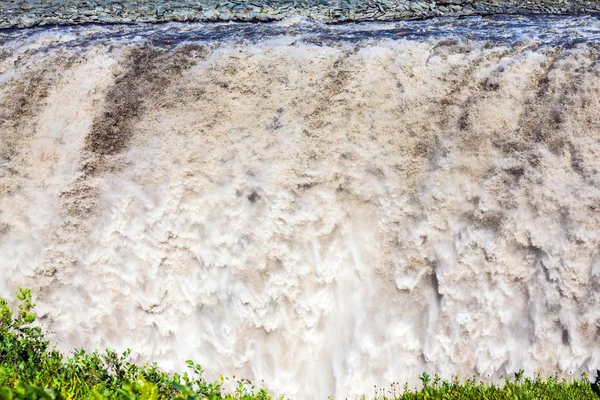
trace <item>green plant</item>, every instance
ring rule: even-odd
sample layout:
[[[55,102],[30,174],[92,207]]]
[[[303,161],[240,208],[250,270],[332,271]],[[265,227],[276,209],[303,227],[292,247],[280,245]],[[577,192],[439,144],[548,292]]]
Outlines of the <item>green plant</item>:
[[[19,305],[16,313],[12,313],[7,300],[0,298],[0,399],[5,400],[61,400],[66,399],[115,400],[153,400],[166,399],[189,400],[203,399],[216,400],[271,400],[270,394],[264,389],[255,390],[250,381],[244,379],[238,380],[234,393],[226,393],[223,388],[224,380],[223,376],[218,382],[208,382],[203,377],[204,371],[201,365],[187,360],[188,371],[181,374],[169,374],[160,370],[156,363],[144,366],[139,366],[128,361],[131,350],[120,353],[109,349],[102,353],[95,351],[89,354],[83,350],[76,350],[66,357],[50,345],[41,328],[33,325],[35,318],[33,311],[34,305],[30,290],[19,288],[17,295]],[[541,399],[564,400],[597,400],[600,393],[600,370],[593,384],[586,373],[581,378],[569,381],[555,377],[542,378],[538,373],[532,378],[524,377],[524,371],[520,370],[511,378],[505,377],[502,385],[480,382],[472,378],[461,382],[455,375],[451,381],[443,380],[436,374],[433,378],[426,372],[420,374],[422,388],[412,390],[406,383],[402,390],[397,382],[393,382],[389,390],[380,389],[373,398],[377,400],[423,400],[427,399],[464,400],[536,400]]]
[[[244,380],[238,381],[238,385],[234,393],[223,393],[220,382],[207,382],[203,377],[204,372],[201,366],[190,361],[187,362],[189,371],[182,374],[169,374],[160,370],[156,363],[142,367],[128,361],[131,350],[120,353],[109,349],[102,353],[95,351],[89,354],[83,350],[75,350],[70,356],[66,356],[50,346],[40,326],[32,326],[35,317],[32,311],[35,305],[30,290],[20,288],[16,296],[19,303],[17,314],[12,312],[6,299],[0,298],[0,398],[5,399],[105,399],[128,400],[181,399],[212,399],[267,400],[271,398],[267,392],[261,389],[256,392],[247,387],[248,382]]]

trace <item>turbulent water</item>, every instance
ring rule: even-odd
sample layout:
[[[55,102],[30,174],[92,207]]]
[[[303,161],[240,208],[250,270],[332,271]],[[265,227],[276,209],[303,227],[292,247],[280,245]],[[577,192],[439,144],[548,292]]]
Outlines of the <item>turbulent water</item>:
[[[566,376],[600,368],[600,21],[592,17],[492,17],[381,24],[325,26],[290,20],[277,25],[227,24],[170,24],[158,26],[93,26],[0,32],[0,296],[12,296],[18,285],[33,288],[41,321],[61,350],[133,347],[136,362],[155,360],[164,368],[182,370],[190,357],[203,365],[209,378],[235,373],[277,393],[301,399],[354,396],[397,381],[413,384],[421,371],[496,379],[519,369]]]

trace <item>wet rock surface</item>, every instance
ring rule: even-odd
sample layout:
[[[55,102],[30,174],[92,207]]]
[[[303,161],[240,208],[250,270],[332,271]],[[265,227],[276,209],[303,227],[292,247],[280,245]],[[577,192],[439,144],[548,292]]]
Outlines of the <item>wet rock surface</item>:
[[[600,13],[600,2],[585,0],[534,0],[530,1],[514,0],[503,1],[495,0],[480,1],[456,0],[339,0],[278,0],[244,1],[165,1],[159,0],[137,1],[93,0],[5,0],[0,3],[0,29],[21,28],[48,25],[69,25],[91,23],[155,23],[175,21],[275,21],[297,16],[320,21],[334,23],[354,21],[396,20],[420,19],[442,16],[483,15],[500,14],[563,14]]]

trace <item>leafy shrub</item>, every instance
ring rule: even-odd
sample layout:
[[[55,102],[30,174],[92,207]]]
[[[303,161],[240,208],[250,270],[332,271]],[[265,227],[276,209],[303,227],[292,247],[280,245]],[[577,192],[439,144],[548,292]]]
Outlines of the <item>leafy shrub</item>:
[[[543,399],[552,400],[599,400],[594,388],[600,381],[600,370],[596,379],[596,383],[591,383],[587,374],[583,373],[582,378],[569,381],[555,376],[544,379],[537,373],[533,378],[524,377],[524,371],[520,370],[511,378],[505,377],[502,385],[491,383],[486,383],[472,379],[461,381],[455,375],[451,381],[442,380],[436,375],[432,379],[426,372],[419,376],[423,386],[420,390],[410,390],[406,384],[402,390],[396,384],[392,385],[391,390],[381,390],[373,397],[377,400],[395,399],[410,400],[441,399],[448,400],[535,400]]]
[[[203,368],[198,364],[188,360],[188,372],[169,374],[159,369],[156,363],[140,367],[127,361],[130,349],[120,354],[112,350],[88,353],[83,350],[77,350],[67,357],[51,346],[40,326],[32,326],[35,317],[32,311],[35,305],[29,290],[20,288],[17,297],[19,301],[18,311],[13,313],[5,299],[0,298],[0,397],[4,400],[48,400],[71,399],[112,400],[147,400],[170,399],[190,400],[199,399],[220,400],[271,400],[269,393],[263,389],[255,390],[249,380],[237,380],[238,385],[234,393],[226,393],[223,389],[224,379],[221,375],[220,382],[207,382],[203,377]],[[395,382],[389,389],[377,391],[373,397],[377,400],[410,400],[443,399],[469,400],[473,399],[494,400],[516,399],[525,400],[551,399],[556,400],[597,400],[600,392],[600,370],[593,384],[585,373],[580,380],[567,381],[554,376],[543,380],[538,374],[533,378],[524,378],[522,369],[512,378],[505,378],[503,385],[479,382],[473,379],[460,382],[456,376],[452,381],[441,380],[437,375],[432,378],[427,372],[419,376],[423,387],[418,390],[412,390],[406,385],[402,388]]]
[[[145,399],[210,399],[271,400],[271,396],[264,390],[253,391],[250,381],[239,381],[235,392],[227,394],[223,392],[221,382],[208,382],[203,379],[203,368],[198,364],[188,361],[189,371],[182,374],[169,374],[160,370],[156,364],[141,367],[127,361],[130,349],[121,354],[112,350],[88,353],[83,350],[77,350],[68,358],[51,346],[39,326],[30,326],[36,320],[32,311],[34,306],[30,290],[20,288],[17,297],[20,303],[17,314],[13,314],[5,299],[0,298],[0,396],[4,399],[115,399],[122,400]]]

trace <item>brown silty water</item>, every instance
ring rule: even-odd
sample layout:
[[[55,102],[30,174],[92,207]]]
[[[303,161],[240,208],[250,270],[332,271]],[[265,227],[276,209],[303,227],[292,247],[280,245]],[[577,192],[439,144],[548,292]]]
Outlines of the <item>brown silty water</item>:
[[[19,285],[33,288],[40,320],[61,350],[133,347],[136,361],[156,360],[164,368],[181,370],[190,357],[205,366],[208,379],[233,372],[279,394],[301,398],[352,397],[395,381],[413,383],[422,371],[493,379],[519,369],[566,376],[600,368],[599,284],[600,280],[600,110],[599,21],[588,17],[530,20],[523,16],[521,29],[508,19],[321,27],[296,21],[275,25],[165,25],[158,27],[88,27],[6,32],[0,35],[0,296],[11,296]],[[250,31],[243,41],[236,33]]]

